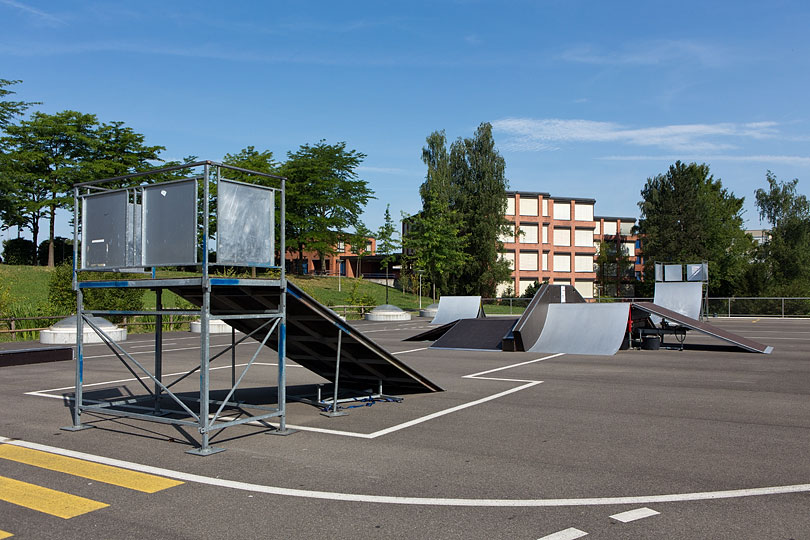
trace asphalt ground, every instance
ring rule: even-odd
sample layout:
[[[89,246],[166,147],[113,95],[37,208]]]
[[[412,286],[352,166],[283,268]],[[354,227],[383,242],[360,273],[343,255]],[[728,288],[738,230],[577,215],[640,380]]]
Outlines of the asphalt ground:
[[[71,361],[5,367],[0,370],[0,436],[9,444],[0,444],[0,530],[20,538],[300,538],[327,535],[333,538],[382,537],[411,538],[646,538],[810,538],[810,320],[719,319],[711,323],[775,347],[771,355],[740,352],[706,336],[690,332],[684,350],[622,351],[611,357],[427,349],[428,344],[400,341],[427,328],[427,321],[354,324],[363,332],[446,391],[406,396],[402,402],[347,408],[348,416],[327,419],[315,406],[294,402],[288,405],[288,423],[301,431],[287,437],[271,436],[272,429],[248,424],[215,432],[211,444],[226,451],[204,457],[187,454],[200,436],[192,430],[165,424],[85,413],[82,421],[94,428],[72,433],[58,429],[70,424],[74,373]],[[85,398],[143,396],[145,390],[102,344],[85,347]],[[109,505],[67,519],[4,500],[3,487],[16,480]],[[101,461],[117,470],[137,469],[184,482],[149,494],[79,475],[85,463]],[[263,349],[240,387],[237,398],[272,405],[275,398],[276,354]],[[199,337],[188,332],[164,335],[164,373],[181,373],[199,363]],[[83,459],[58,471],[2,456],[8,445],[37,456],[68,455]],[[301,367],[288,367],[289,395],[310,392],[322,379]],[[122,346],[148,366],[153,362],[151,335],[134,335]],[[221,395],[231,381],[230,356],[224,354],[211,371],[212,387]],[[237,377],[256,349],[247,341],[237,350]],[[192,396],[199,384],[196,373],[177,385],[178,391]],[[230,334],[212,337],[214,353],[230,343]],[[2,344],[3,350],[37,345]]]

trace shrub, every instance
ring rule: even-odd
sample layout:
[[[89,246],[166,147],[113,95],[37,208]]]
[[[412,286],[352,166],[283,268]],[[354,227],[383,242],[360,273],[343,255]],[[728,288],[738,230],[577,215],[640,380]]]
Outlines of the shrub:
[[[62,237],[54,237],[54,266],[59,265],[66,261],[71,263],[73,256],[73,246],[72,241]],[[46,266],[48,262],[49,239],[41,242],[37,250],[37,257],[39,265]]]
[[[16,238],[3,241],[3,257],[5,264],[14,265],[30,265],[34,263],[35,247],[33,241],[22,238]]]
[[[84,305],[85,309],[138,311],[143,309],[143,297],[146,289],[124,288],[96,288],[84,290]],[[51,275],[49,283],[49,301],[54,309],[64,312],[74,313],[76,309],[76,295],[72,287],[72,264],[65,263],[57,267]],[[138,277],[134,275],[105,272],[82,272],[79,276],[79,280],[103,280],[107,279],[126,280]],[[111,322],[119,322],[123,317],[110,317]]]

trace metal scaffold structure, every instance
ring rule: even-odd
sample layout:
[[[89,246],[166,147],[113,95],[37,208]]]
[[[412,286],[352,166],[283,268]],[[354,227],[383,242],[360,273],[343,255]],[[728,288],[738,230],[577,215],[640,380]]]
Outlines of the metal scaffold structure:
[[[210,445],[211,434],[226,427],[276,418],[279,426],[272,433],[283,435],[293,432],[286,425],[286,372],[287,282],[284,265],[285,241],[285,178],[210,161],[200,161],[74,185],[74,242],[73,287],[77,294],[75,388],[72,425],[63,429],[80,430],[91,426],[82,422],[82,412],[92,412],[196,428],[200,434],[199,447],[188,452],[206,456],[221,450]],[[146,394],[117,399],[85,399],[83,386],[85,375],[83,334],[85,324],[96,333],[141,385]],[[201,325],[199,365],[168,381],[163,374],[163,316],[170,315],[199,315]],[[92,316],[151,315],[155,319],[154,366],[137,359],[93,322]],[[276,406],[235,402],[235,393],[272,335],[277,341],[278,362]],[[87,309],[84,304],[85,291],[105,288],[154,290],[157,299],[154,310],[131,311]],[[231,323],[250,322],[252,331],[238,340],[234,331],[230,346],[212,356],[210,340],[211,316]],[[274,290],[275,303],[250,307],[212,305],[212,291],[226,298],[230,290],[245,296],[256,290]],[[230,352],[233,367],[230,386],[224,399],[212,400],[211,363]],[[164,291],[181,291],[200,299],[196,309],[171,309],[163,306]],[[235,347],[251,337],[258,348],[237,378],[235,367]],[[146,279],[81,280],[79,272],[144,272]],[[217,267],[247,267],[262,270],[271,277],[244,278],[216,275]],[[195,267],[200,271],[193,277],[162,279],[156,277],[157,267]],[[176,385],[199,372],[199,385],[192,393],[178,391]],[[237,418],[224,416],[226,409],[238,408]],[[228,179],[227,174],[244,181]]]

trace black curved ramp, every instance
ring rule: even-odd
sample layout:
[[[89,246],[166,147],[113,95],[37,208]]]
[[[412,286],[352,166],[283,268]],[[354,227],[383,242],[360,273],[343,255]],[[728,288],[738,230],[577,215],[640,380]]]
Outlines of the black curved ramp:
[[[769,354],[770,354],[774,348],[726,331],[717,327],[686,316],[676,312],[649,302],[638,302],[632,304],[633,307],[649,314],[658,316],[671,322],[722,340],[748,351]]]
[[[287,328],[286,357],[329,381],[334,381],[339,330],[343,332],[341,340],[340,387],[360,389],[376,389],[381,381],[385,393],[411,393],[441,391],[440,387],[406,365],[342,319],[334,312],[311,297],[289,281],[287,287]],[[211,295],[211,312],[213,317],[249,312],[278,310],[281,287],[272,285],[255,285],[256,280],[251,280],[251,285],[239,285],[240,280],[212,280]],[[247,335],[267,321],[262,319],[223,319],[232,327]],[[172,291],[198,306],[202,304],[201,289],[197,286],[171,287]],[[264,329],[253,334],[252,338],[261,341],[268,332]],[[275,350],[278,342],[271,336],[266,345]]]
[[[566,303],[585,303],[584,297],[571,285],[565,285],[543,284],[533,297],[526,309],[513,328],[511,333],[504,338],[502,346],[504,351],[527,351],[536,343],[542,332],[546,319],[549,304]]]
[[[501,350],[503,337],[513,328],[518,319],[514,318],[500,317],[496,318],[476,319],[464,319],[457,321],[453,327],[429,347],[440,349],[475,350]]]

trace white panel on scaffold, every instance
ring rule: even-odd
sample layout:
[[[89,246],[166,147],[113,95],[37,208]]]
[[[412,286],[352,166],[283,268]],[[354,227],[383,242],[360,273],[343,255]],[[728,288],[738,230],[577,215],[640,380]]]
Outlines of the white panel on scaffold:
[[[681,264],[665,264],[664,267],[664,281],[671,282],[683,281],[683,270]]]
[[[692,319],[699,319],[702,305],[703,291],[701,282],[660,282],[655,284],[654,298],[653,303],[657,305],[686,316]],[[659,324],[661,319],[654,315],[651,318],[655,324]]]
[[[275,214],[273,189],[222,179],[218,183],[217,216],[217,262],[238,265],[253,264],[274,265],[274,253],[275,235],[274,228]]]
[[[626,333],[630,311],[630,303],[607,303],[603,304],[585,303],[567,303],[565,304],[549,304],[545,322],[539,338],[529,350],[531,352],[576,354],[589,355],[614,355],[619,349]]]
[[[483,315],[482,302],[481,296],[441,296],[436,315],[430,324],[445,324],[462,319],[477,318]]]

